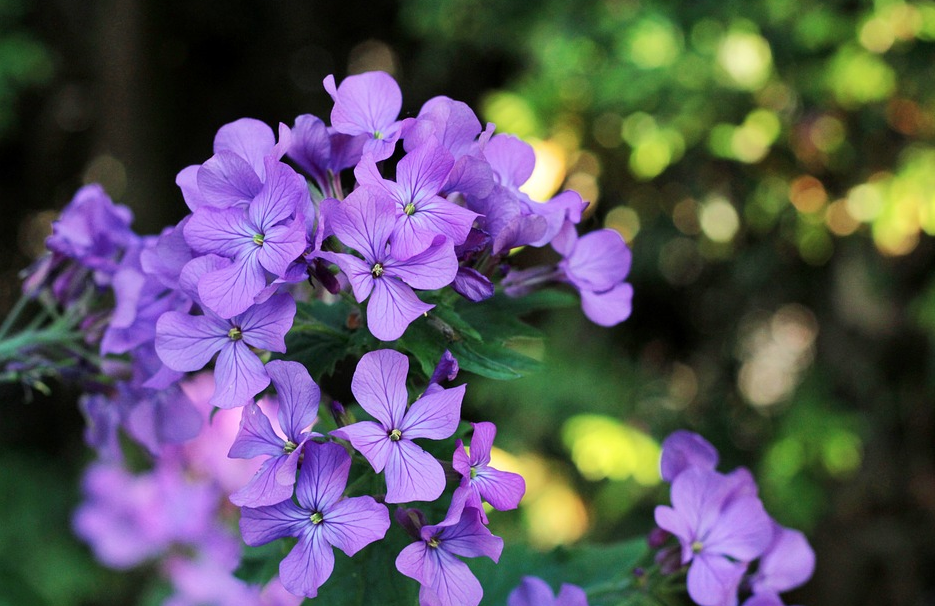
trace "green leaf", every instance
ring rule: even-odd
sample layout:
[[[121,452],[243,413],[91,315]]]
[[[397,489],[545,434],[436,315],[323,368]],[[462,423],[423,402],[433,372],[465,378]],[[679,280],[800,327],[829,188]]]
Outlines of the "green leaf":
[[[501,344],[473,343],[462,341],[451,345],[451,352],[457,359],[461,369],[489,378],[505,380],[515,379],[539,371],[543,366],[541,362],[520,353]]]
[[[348,319],[356,309],[345,301],[329,304],[316,300],[309,302],[298,302],[296,317],[293,328],[286,336],[287,353],[284,358],[300,362],[307,367],[313,379],[320,380],[322,376],[333,373],[336,365],[353,352],[352,341],[360,330],[353,330],[348,327]]]

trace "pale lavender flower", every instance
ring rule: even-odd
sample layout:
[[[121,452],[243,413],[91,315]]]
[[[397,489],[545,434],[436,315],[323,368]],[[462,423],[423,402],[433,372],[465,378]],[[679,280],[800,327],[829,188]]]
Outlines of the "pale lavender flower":
[[[273,429],[268,418],[256,404],[251,403],[243,408],[240,428],[227,456],[233,458],[251,458],[262,455],[269,456],[248,484],[230,496],[231,502],[239,506],[257,507],[276,504],[291,497],[296,478],[296,472],[303,444],[316,434],[306,430],[311,426],[317,415],[320,396],[320,391],[303,365],[297,362],[275,360],[266,364],[266,369],[276,390],[278,403],[278,423],[285,437],[281,437]]]
[[[552,590],[546,582],[539,578],[530,576],[525,576],[520,584],[508,596],[507,606],[588,606],[587,598],[583,589],[577,586],[569,584],[562,584],[558,595],[554,597]]]
[[[444,521],[434,525],[423,525],[419,530],[419,540],[403,549],[396,559],[396,567],[399,572],[421,583],[419,598],[421,606],[477,606],[483,596],[483,588],[466,564],[456,556],[469,557],[487,556],[497,563],[503,548],[503,540],[491,534],[481,521],[478,509],[464,506],[464,495],[455,494]]]
[[[430,138],[427,142],[416,148],[401,159],[397,165],[395,182],[381,177],[372,157],[365,155],[355,170],[355,175],[361,185],[383,190],[396,204],[396,224],[390,238],[393,254],[400,259],[406,259],[425,249],[425,244],[438,234],[444,235],[456,245],[462,244],[468,236],[477,214],[443,198],[439,194],[454,164],[453,156],[444,148],[438,145],[434,138]]]
[[[286,165],[271,158],[266,158],[265,181],[257,194],[246,207],[217,208],[206,206],[197,209],[184,229],[185,240],[197,253],[214,254],[231,259],[231,263],[201,276],[198,282],[198,291],[201,302],[222,318],[229,318],[245,311],[256,302],[258,296],[267,286],[266,271],[278,278],[285,276],[290,265],[307,248],[303,211],[308,205],[308,190],[304,179]]]
[[[460,409],[465,389],[464,385],[449,389],[439,389],[424,395],[407,409],[408,394],[406,389],[409,361],[405,355],[393,350],[378,350],[364,355],[359,362],[352,381],[352,392],[363,409],[375,418],[377,422],[363,421],[330,432],[336,437],[349,441],[370,463],[376,472],[385,471],[387,489],[386,502],[433,501],[441,495],[445,486],[445,474],[440,463],[411,440],[419,438],[438,440],[450,437],[456,429],[460,418]]]
[[[269,384],[270,379],[262,363],[251,348],[263,349],[281,353],[285,352],[284,336],[292,324],[296,309],[295,302],[289,294],[279,294],[229,319],[223,319],[206,310],[203,316],[192,316],[173,311],[167,312],[160,317],[156,326],[156,350],[161,360],[171,369],[184,372],[200,370],[218,353],[215,369],[216,390],[210,404],[222,408],[231,408],[244,405]],[[218,257],[214,257],[214,263],[225,262]]]
[[[402,261],[386,246],[395,225],[395,205],[382,191],[361,186],[342,202],[323,206],[331,209],[326,219],[331,229],[343,244],[359,252],[364,259],[348,254],[320,252],[322,257],[337,264],[348,278],[357,301],[361,302],[370,297],[367,307],[367,322],[371,333],[380,340],[391,341],[402,336],[409,324],[434,306],[421,301],[414,292],[413,288],[429,290],[441,288],[451,283],[457,273],[458,263],[452,243],[442,235],[426,241],[422,252]]]
[[[293,160],[317,182],[322,191],[331,196],[338,195],[332,189],[331,176],[345,169],[356,165],[360,160],[365,138],[341,133],[329,128],[317,117],[307,114],[297,117],[292,131],[293,135],[291,146],[287,155]]]
[[[797,530],[783,527],[773,521],[773,540],[759,559],[757,571],[751,579],[752,588],[755,593],[780,593],[792,590],[805,583],[813,575],[815,564],[815,554],[804,534]]]
[[[670,434],[662,443],[662,453],[660,463],[661,476],[665,482],[672,482],[679,473],[691,467],[699,467],[705,469],[712,470],[716,468],[719,458],[718,452],[713,445],[697,433],[682,430],[678,430]]]
[[[245,542],[249,545],[262,545],[278,538],[289,536],[296,537],[300,540],[280,564],[280,578],[284,587],[294,594],[315,597],[320,587],[331,575],[334,564],[333,545],[350,557],[367,545],[384,537],[390,523],[387,509],[369,496],[343,498],[351,464],[351,458],[342,447],[334,443],[305,442],[303,462],[296,487],[297,506],[291,499],[275,505],[257,508],[243,508],[240,527]]]
[[[491,461],[491,451],[497,428],[492,422],[472,423],[474,430],[468,455],[462,441],[458,439],[453,457],[453,467],[463,477],[459,490],[465,490],[468,494],[466,506],[476,508],[480,511],[483,522],[487,523],[487,517],[482,508],[482,500],[487,502],[496,509],[501,511],[513,509],[517,507],[525,492],[525,481],[519,474],[497,470],[489,465]]]
[[[772,538],[772,523],[758,498],[751,496],[738,496],[736,483],[714,471],[693,467],[679,474],[673,482],[671,491],[672,507],[658,506],[655,511],[656,524],[678,537],[682,551],[682,565],[690,564],[687,584],[690,597],[701,606],[731,606],[736,603],[738,586],[749,563],[763,553]]]
[[[402,123],[397,120],[402,104],[402,94],[396,81],[387,73],[376,71],[346,77],[338,87],[332,74],[327,76],[322,84],[335,102],[331,115],[332,126],[336,131],[349,135],[366,137],[362,153],[371,154],[377,162],[390,157],[401,134]]]

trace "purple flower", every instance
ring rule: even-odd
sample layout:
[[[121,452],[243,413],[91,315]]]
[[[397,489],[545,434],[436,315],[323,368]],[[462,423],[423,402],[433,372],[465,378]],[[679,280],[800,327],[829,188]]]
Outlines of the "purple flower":
[[[402,123],[397,121],[402,104],[402,96],[399,86],[391,76],[384,72],[367,72],[347,77],[337,88],[333,75],[326,76],[323,85],[335,102],[331,115],[332,126],[336,131],[349,135],[366,137],[362,153],[371,154],[377,162],[390,157],[400,136]]]
[[[656,524],[678,537],[682,550],[682,565],[691,564],[688,574],[688,591],[692,599],[701,606],[730,606],[736,603],[738,586],[749,562],[761,555],[772,538],[772,522],[756,496],[737,495],[737,483],[714,471],[693,467],[680,473],[672,483],[671,493],[672,507],[658,506],[655,511]]]
[[[289,129],[280,123],[278,145],[271,127],[258,120],[243,118],[221,127],[214,138],[214,155],[202,165],[193,165],[182,170],[177,176],[176,181],[189,208],[193,211],[202,206],[225,208],[253,199],[259,192],[266,179],[266,159],[279,160],[289,147],[291,138]]]
[[[464,496],[455,495],[445,519],[437,525],[423,525],[419,532],[419,540],[403,549],[396,559],[396,567],[400,573],[416,580],[421,584],[419,597],[421,606],[477,606],[483,595],[482,587],[467,565],[455,556],[472,557],[486,556],[498,562],[503,546],[502,539],[491,534],[481,521],[478,509],[464,506]]]
[[[337,264],[350,281],[356,300],[361,302],[370,297],[367,308],[367,322],[371,333],[380,340],[391,341],[402,336],[409,324],[434,306],[423,302],[413,293],[413,288],[430,290],[441,288],[451,283],[457,273],[458,263],[452,243],[441,235],[425,242],[422,252],[402,261],[386,246],[395,225],[395,204],[378,190],[361,186],[339,204],[333,204],[326,220],[341,242],[360,253],[364,259],[348,254],[320,253],[322,257]]]
[[[231,259],[233,263],[203,274],[198,282],[198,292],[202,303],[224,319],[241,313],[254,304],[257,296],[267,286],[266,271],[277,277],[285,276],[289,266],[306,248],[305,224],[302,212],[308,202],[308,190],[304,180],[289,167],[271,158],[266,158],[266,181],[247,207],[217,208],[206,206],[197,209],[184,229],[185,241],[199,254],[214,254]]]
[[[487,517],[482,508],[482,499],[499,511],[509,510],[517,507],[525,492],[525,481],[519,474],[501,471],[490,467],[492,445],[496,432],[496,427],[492,422],[472,423],[474,430],[470,445],[470,454],[466,452],[462,441],[458,439],[453,458],[453,468],[464,477],[458,490],[466,490],[468,494],[466,506],[477,508],[481,513],[482,520],[487,524]]]
[[[390,238],[394,256],[403,260],[425,250],[425,244],[438,234],[444,235],[456,245],[463,243],[468,236],[477,214],[447,200],[438,195],[446,181],[454,163],[451,154],[437,143],[433,137],[400,160],[396,170],[396,181],[382,179],[372,157],[365,156],[355,171],[358,181],[362,185],[383,190],[396,204],[396,223]]]
[[[588,606],[587,598],[584,590],[577,586],[568,584],[562,584],[559,594],[554,596],[548,584],[540,578],[529,576],[525,576],[519,585],[509,594],[507,606]]]
[[[221,318],[206,310],[203,316],[193,316],[173,311],[167,312],[160,317],[156,326],[156,350],[161,360],[172,370],[187,372],[201,370],[218,353],[215,369],[216,390],[210,404],[222,408],[232,408],[246,404],[269,384],[270,379],[262,363],[251,347],[282,353],[286,351],[284,337],[292,324],[296,309],[295,302],[289,294],[279,294],[227,320]]]
[[[275,539],[288,536],[296,537],[300,540],[280,564],[280,578],[284,587],[294,594],[315,597],[320,586],[329,578],[334,566],[333,545],[350,557],[367,545],[384,537],[390,523],[387,509],[369,496],[343,498],[351,464],[351,458],[342,447],[334,443],[305,442],[303,462],[296,487],[297,506],[291,499],[275,505],[257,508],[243,508],[240,527],[245,543],[253,546],[265,544]]]
[[[608,229],[595,230],[578,239],[573,224],[566,222],[560,232],[552,241],[552,245],[564,258],[559,264],[562,280],[568,282],[578,290],[581,296],[583,312],[590,320],[601,326],[612,326],[627,319],[631,313],[633,290],[632,286],[624,281],[629,272],[631,261],[630,250],[618,232]]]
[[[778,595],[770,593],[763,593],[759,594],[755,594],[743,602],[743,606],[786,606],[784,604]]]
[[[331,175],[336,174],[345,169],[356,165],[360,160],[365,138],[341,133],[329,128],[317,117],[306,114],[297,117],[292,132],[293,136],[288,155],[319,184],[321,190],[329,195],[338,195],[331,190]]]
[[[661,475],[664,481],[671,482],[684,470],[693,467],[697,467],[713,471],[717,465],[719,457],[718,453],[714,446],[699,434],[683,430],[678,430],[669,435],[663,442],[661,459],[660,463]]]
[[[256,507],[276,504],[291,497],[296,478],[296,471],[303,444],[314,435],[311,431],[306,431],[316,418],[321,392],[303,365],[297,362],[276,360],[268,363],[266,369],[276,390],[278,398],[278,422],[286,438],[281,437],[275,433],[268,418],[256,404],[250,403],[243,410],[240,429],[228,454],[232,458],[251,458],[262,455],[269,456],[248,484],[229,497],[234,505]]]
[[[751,580],[754,593],[780,593],[791,590],[805,583],[813,575],[815,564],[815,555],[805,535],[799,531],[783,527],[774,522],[772,541],[759,560],[757,571]]]
[[[407,410],[406,382],[409,366],[408,358],[404,354],[391,350],[378,350],[364,355],[359,362],[352,381],[352,391],[362,408],[375,418],[377,422],[365,421],[343,427],[331,432],[336,437],[347,440],[368,460],[376,472],[385,471],[387,489],[386,502],[433,501],[441,495],[445,486],[445,474],[440,463],[411,440],[419,438],[438,440],[448,438],[457,428],[465,386],[436,390],[415,401]]]

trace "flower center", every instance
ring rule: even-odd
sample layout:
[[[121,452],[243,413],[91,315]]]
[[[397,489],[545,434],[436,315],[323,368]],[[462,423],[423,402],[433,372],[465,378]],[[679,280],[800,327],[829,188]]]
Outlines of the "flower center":
[[[287,440],[283,447],[283,452],[286,454],[290,454],[295,451],[298,445],[290,440]]]
[[[252,239],[254,243],[258,246],[262,246],[264,243],[265,235],[263,234],[255,234]]]
[[[374,139],[379,140],[383,139],[384,135],[378,130],[377,130],[373,132]]]
[[[311,514],[310,517],[311,522],[316,525],[322,523],[324,520],[324,515],[320,512],[316,511]]]
[[[404,208],[404,211],[406,215],[410,216],[412,215],[416,212],[416,208],[413,202],[409,202]]]
[[[477,476],[477,471],[475,467],[471,467],[470,470],[470,479],[474,480]]]
[[[237,341],[242,339],[242,331],[240,327],[234,325],[228,332],[228,337],[233,341]]]
[[[433,536],[427,543],[430,548],[437,548],[441,545],[441,540],[437,536]]]
[[[703,546],[702,542],[698,541],[694,541],[691,546],[692,552],[694,553],[698,553],[702,551],[703,550]]]
[[[375,263],[371,270],[372,277],[377,278],[381,277],[385,271],[381,263]]]
[[[394,429],[388,433],[389,439],[394,442],[399,441],[402,437],[402,432],[398,429]]]

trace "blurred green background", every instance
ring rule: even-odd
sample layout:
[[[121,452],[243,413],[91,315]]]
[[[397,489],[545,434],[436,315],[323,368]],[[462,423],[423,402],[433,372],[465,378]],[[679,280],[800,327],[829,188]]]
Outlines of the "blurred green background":
[[[439,93],[468,102],[485,119],[534,143],[539,163],[527,192],[540,199],[570,187],[592,201],[584,226],[617,228],[633,247],[634,316],[610,331],[589,324],[579,312],[538,318],[552,340],[542,352],[549,372],[510,383],[471,381],[466,416],[498,422],[501,463],[526,474],[529,490],[521,511],[494,521],[509,540],[524,538],[536,546],[618,541],[650,530],[653,505],[667,498],[655,475],[659,441],[677,427],[700,431],[722,451],[722,469],[745,464],[756,473],[767,509],[782,523],[806,530],[819,556],[815,578],[786,602],[819,605],[935,605],[935,91],[935,1],[758,0],[540,0],[272,1],[0,0],[0,198],[8,214],[0,241],[0,314],[17,299],[17,273],[40,253],[51,221],[81,183],[97,181],[136,214],[136,230],[153,234],[187,210],[173,181],[179,169],[208,158],[215,129],[242,116],[289,123],[301,112],[329,116],[322,78],[381,68],[395,75],[404,91],[404,114],[413,116],[426,99]],[[0,430],[0,606],[135,604],[151,571],[119,574],[102,569],[70,534],[68,517],[78,498],[78,476],[89,459],[72,390],[57,385],[51,398],[3,385]]]

